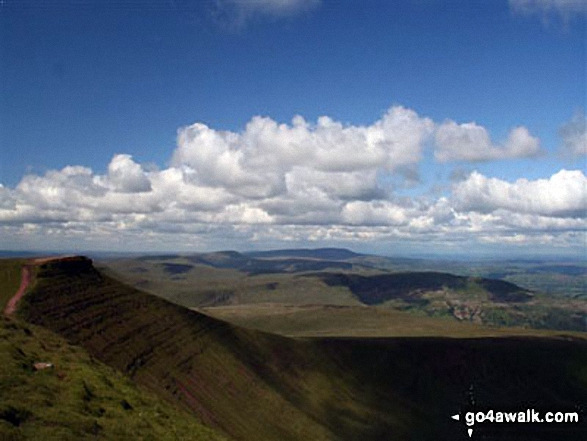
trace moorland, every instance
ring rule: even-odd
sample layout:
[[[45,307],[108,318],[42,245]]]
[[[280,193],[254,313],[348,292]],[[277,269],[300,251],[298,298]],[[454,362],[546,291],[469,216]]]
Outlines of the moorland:
[[[286,335],[316,335],[377,336],[409,335],[415,329],[410,325],[403,332],[397,321],[431,317],[447,319],[443,321],[423,321],[436,330],[438,324],[449,329],[457,322],[485,325],[498,333],[505,327],[511,333],[515,327],[520,332],[527,328],[587,332],[587,264],[574,261],[472,261],[428,260],[390,258],[360,254],[344,249],[278,250],[264,252],[239,253],[232,251],[185,255],[157,255],[99,261],[101,268],[128,284],[176,303],[245,326]],[[343,329],[336,323],[343,321]],[[412,314],[395,314],[399,311]]]
[[[415,265],[404,261],[386,269],[380,257],[359,255],[346,250],[290,250],[248,254],[231,252],[184,255],[150,256],[94,261],[85,257],[57,258],[33,265],[26,259],[0,259],[0,298],[4,306],[19,287],[22,265],[30,264],[35,276],[14,313],[1,319],[2,367],[0,382],[0,435],[5,439],[380,440],[469,439],[465,425],[449,417],[469,409],[524,408],[578,409],[582,416],[587,402],[587,342],[580,320],[584,315],[582,294],[551,294],[508,280]],[[585,424],[570,425],[475,426],[475,435],[487,439],[586,439]],[[51,368],[37,370],[34,363],[50,362]]]

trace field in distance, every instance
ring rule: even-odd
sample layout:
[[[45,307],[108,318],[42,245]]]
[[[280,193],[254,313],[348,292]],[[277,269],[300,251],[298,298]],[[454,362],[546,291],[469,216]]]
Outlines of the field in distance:
[[[251,304],[241,305],[194,308],[194,310],[239,326],[292,337],[420,337],[439,336],[457,338],[523,336],[566,337],[587,338],[587,334],[580,332],[525,328],[521,327],[500,327],[455,320],[448,317],[436,318],[396,310],[391,308],[379,307],[316,305]]]
[[[243,326],[291,336],[323,336],[478,335],[527,334],[530,329],[581,332],[587,331],[587,302],[575,283],[584,276],[580,263],[558,263],[518,262],[517,267],[507,263],[500,268],[495,262],[473,263],[396,259],[358,254],[342,249],[318,249],[314,250],[285,250],[253,253],[221,252],[187,255],[170,255],[101,260],[100,266],[111,275],[133,286],[179,304]],[[545,277],[541,269],[564,272],[573,281],[567,294],[562,293],[564,286],[559,284],[559,294],[554,294],[529,288],[532,284],[518,285],[507,280],[515,269],[518,278],[527,278],[534,274]],[[482,277],[486,273],[497,275],[499,271],[509,274],[501,279]],[[441,270],[452,269],[454,274]]]

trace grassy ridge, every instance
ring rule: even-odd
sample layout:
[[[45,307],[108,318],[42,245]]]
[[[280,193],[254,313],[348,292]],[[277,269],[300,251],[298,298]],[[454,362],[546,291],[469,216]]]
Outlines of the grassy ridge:
[[[310,343],[297,342],[266,334],[238,329],[228,324],[188,310],[125,286],[95,271],[87,261],[65,264],[49,263],[41,267],[36,289],[26,299],[22,312],[27,319],[52,329],[76,344],[83,346],[106,363],[132,375],[135,380],[196,414],[207,423],[219,428],[235,439],[266,440],[339,439],[338,432],[368,434],[372,423],[389,427],[393,421],[376,408],[355,398],[360,386],[349,377],[341,375],[337,366]],[[330,422],[324,412],[332,407],[347,409],[353,417],[341,426]]]
[[[0,259],[0,309],[3,311],[6,305],[19,288],[21,280],[21,268],[24,262],[24,259]]]
[[[0,315],[0,415],[0,440],[51,440],[116,439],[177,440],[189,439],[205,441],[220,441],[226,438],[205,427],[194,418],[153,394],[140,388],[119,372],[93,358],[83,348],[71,345],[61,337],[48,330],[13,317],[8,319]],[[20,285],[21,267],[25,260],[3,258],[0,262],[0,283],[3,305],[11,298]],[[51,363],[51,367],[37,371],[34,365],[39,362]]]
[[[584,340],[533,338],[471,339],[430,338],[410,339],[291,339],[239,328],[140,292],[96,271],[89,260],[80,259],[76,262],[52,262],[41,267],[36,288],[26,298],[21,313],[29,320],[52,329],[108,364],[127,373],[165,399],[175,402],[236,440],[348,440],[469,439],[464,428],[448,418],[469,403],[472,393],[478,405],[527,407],[528,403],[559,409],[587,405],[587,344]],[[508,439],[550,440],[554,439],[585,440],[587,432],[561,432],[559,437],[541,434],[526,438],[518,433]]]
[[[61,440],[108,439],[183,440],[220,441],[224,438],[198,423],[196,419],[150,393],[141,389],[120,373],[94,359],[82,348],[70,345],[64,339],[45,329],[16,320],[8,320],[2,317],[0,321],[0,422],[0,440]],[[37,362],[49,362],[53,364],[52,368],[36,371],[33,365]]]

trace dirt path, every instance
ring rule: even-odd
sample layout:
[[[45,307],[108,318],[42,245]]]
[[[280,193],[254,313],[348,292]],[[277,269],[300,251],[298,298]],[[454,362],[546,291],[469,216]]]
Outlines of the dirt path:
[[[19,288],[15,295],[10,299],[6,306],[4,310],[4,315],[8,316],[12,315],[16,309],[18,301],[22,298],[28,287],[32,279],[32,266],[28,264],[23,265],[21,273],[21,283]]]
[[[31,263],[35,265],[40,265],[47,262],[55,260],[62,260],[70,258],[75,257],[74,255],[62,255],[60,256],[54,256],[42,258],[37,258],[30,261],[30,263]]]
[[[21,273],[21,283],[19,288],[15,295],[10,299],[6,306],[4,310],[4,315],[9,316],[13,314],[19,301],[24,295],[28,287],[32,280],[33,276],[33,267],[44,263],[53,260],[63,259],[63,255],[58,257],[39,258],[31,260],[28,263],[23,265]]]

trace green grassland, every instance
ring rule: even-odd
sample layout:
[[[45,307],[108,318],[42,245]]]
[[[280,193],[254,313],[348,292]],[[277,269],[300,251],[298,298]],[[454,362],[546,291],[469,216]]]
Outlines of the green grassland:
[[[21,267],[24,262],[24,259],[12,259],[4,258],[0,260],[0,307],[2,311],[10,299],[16,292],[20,286],[21,278]]]
[[[125,283],[147,292],[154,294],[186,307],[260,303],[313,304],[360,305],[360,301],[354,297],[350,291],[343,287],[328,289],[322,281],[314,278],[298,278],[289,273],[276,273],[251,276],[244,272],[230,268],[219,268],[198,264],[192,264],[186,257],[175,257],[170,259],[152,260],[124,259],[100,262],[100,269]],[[166,269],[166,264],[185,265],[188,270],[180,273],[175,273]]]
[[[576,260],[554,260],[550,259],[526,260],[522,259],[500,260],[478,260],[470,259],[464,260],[436,259],[401,259],[378,256],[363,255],[350,258],[348,261],[354,264],[368,266],[382,270],[398,272],[405,271],[440,271],[465,276],[473,276],[504,280],[536,292],[540,292],[557,297],[587,297],[587,262]]]
[[[469,439],[463,426],[448,417],[470,403],[471,393],[479,406],[549,406],[555,409],[586,405],[587,399],[587,341],[569,336],[554,338],[520,337],[496,338],[289,338],[242,328],[168,302],[125,285],[95,269],[88,259],[49,262],[40,267],[35,287],[23,300],[19,313],[22,318],[57,333],[71,344],[82,347],[93,357],[125,374],[163,399],[177,404],[203,422],[235,440],[396,440]],[[581,432],[559,432],[559,439],[584,440],[587,433],[581,425]],[[510,439],[552,440],[552,433],[524,437],[518,434]],[[99,390],[92,382],[90,391]]]
[[[473,274],[497,272],[496,264],[470,265],[468,277],[422,269],[446,266],[463,271],[464,263],[405,260],[395,261],[375,256],[352,256],[344,262],[322,261],[316,257],[304,259],[298,254],[295,259],[285,253],[280,259],[277,252],[255,254],[256,258],[233,252],[188,256],[161,256],[103,261],[100,268],[125,283],[190,308],[232,307],[257,304],[260,310],[255,315],[253,307],[208,310],[212,314],[237,324],[287,335],[297,335],[294,319],[301,321],[299,327],[313,323],[303,335],[308,335],[314,329],[320,335],[367,335],[390,336],[397,335],[394,313],[377,313],[376,326],[370,313],[349,313],[353,309],[324,312],[316,319],[317,309],[299,308],[295,314],[286,314],[282,322],[263,305],[271,304],[285,307],[298,306],[353,306],[376,305],[421,316],[445,318],[460,322],[467,321],[492,327],[510,327],[579,332],[587,332],[587,302],[579,296],[557,295],[528,290],[505,280],[483,278]],[[568,272],[573,277],[581,277],[580,265],[544,265],[519,263],[506,274],[521,274],[523,268],[536,272],[538,278],[542,270]],[[343,329],[338,322],[346,313],[348,329]],[[417,271],[398,270],[413,265]],[[350,265],[344,269],[337,268],[343,263]],[[440,328],[451,326],[445,320]],[[386,264],[395,270],[383,270]]]
[[[579,332],[540,330],[513,326],[509,327],[488,326],[467,321],[457,321],[448,316],[431,318],[426,314],[408,313],[385,307],[314,305],[253,304],[249,305],[239,305],[197,308],[196,310],[239,326],[292,337],[439,337],[466,338],[520,336],[536,336],[549,337],[572,336],[578,338],[587,338],[587,334]]]
[[[237,270],[238,273],[249,275],[288,273],[292,274],[311,271],[336,270],[342,272],[420,272],[427,271],[449,273],[457,275],[498,279],[514,283],[523,288],[557,297],[585,297],[587,282],[587,264],[584,260],[556,259],[487,259],[458,259],[452,260],[448,257],[432,259],[399,258],[360,254],[343,249],[307,249],[305,250],[281,250],[247,253],[223,252],[183,255],[147,256],[131,259],[135,263],[171,263],[169,270],[173,270],[173,263]],[[124,266],[124,258],[115,264]]]
[[[107,440],[139,439],[146,440],[186,440],[219,441],[225,438],[205,427],[195,418],[135,384],[122,374],[91,357],[83,348],[68,344],[64,339],[45,329],[16,320],[0,318],[0,420],[0,439],[5,440]],[[53,367],[37,371],[32,366],[37,362],[50,362]]]
[[[587,272],[566,274],[561,271],[553,271],[529,272],[524,270],[520,270],[515,272],[511,272],[503,276],[503,279],[519,285],[528,287],[530,289],[539,290],[552,296],[565,298],[568,297],[587,300]]]

